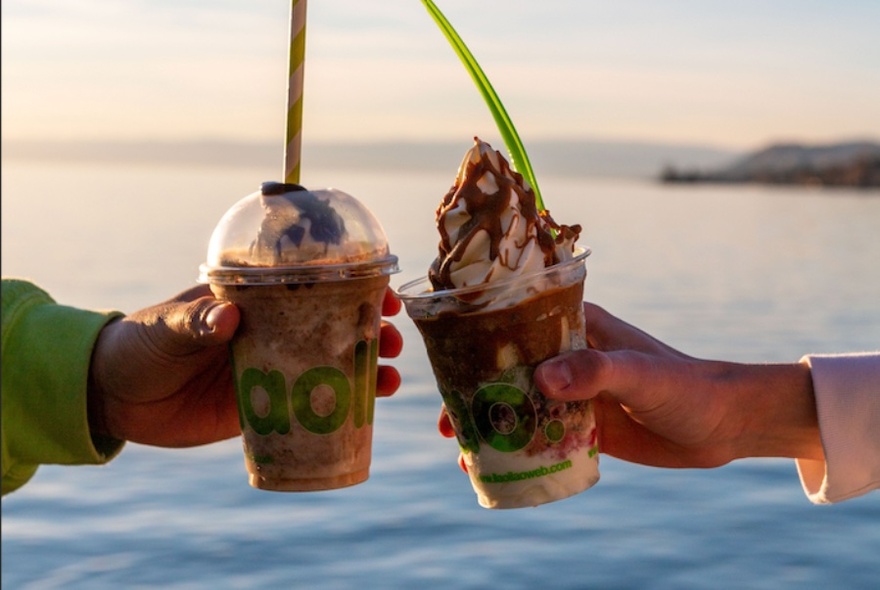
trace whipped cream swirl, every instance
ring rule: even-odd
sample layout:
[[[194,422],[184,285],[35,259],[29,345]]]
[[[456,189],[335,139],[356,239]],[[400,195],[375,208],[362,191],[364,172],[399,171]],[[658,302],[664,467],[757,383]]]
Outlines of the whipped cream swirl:
[[[437,226],[440,234],[439,253],[428,272],[434,290],[459,288],[489,283],[540,271],[544,268],[572,258],[575,243],[581,231],[580,225],[569,226],[556,224],[547,211],[538,212],[534,192],[520,174],[512,170],[507,160],[487,143],[474,137],[475,144],[466,154],[459,168],[454,184],[444,197],[436,212]]]

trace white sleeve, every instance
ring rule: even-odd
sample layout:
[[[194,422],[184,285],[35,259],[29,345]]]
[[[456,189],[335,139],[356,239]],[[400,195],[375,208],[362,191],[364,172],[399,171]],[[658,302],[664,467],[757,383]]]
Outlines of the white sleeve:
[[[880,352],[839,355],[806,355],[801,361],[810,364],[817,409],[820,434],[825,460],[812,460],[798,459],[796,463],[804,489],[811,502],[818,504],[835,503],[862,495],[880,487]]]

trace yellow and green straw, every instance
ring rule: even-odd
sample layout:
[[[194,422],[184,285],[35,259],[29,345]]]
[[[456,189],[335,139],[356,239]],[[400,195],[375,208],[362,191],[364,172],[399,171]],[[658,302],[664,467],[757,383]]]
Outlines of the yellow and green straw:
[[[300,179],[301,159],[303,107],[304,69],[306,26],[306,0],[292,0],[291,11],[290,43],[288,67],[288,91],[286,140],[284,154],[284,183],[299,184]]]

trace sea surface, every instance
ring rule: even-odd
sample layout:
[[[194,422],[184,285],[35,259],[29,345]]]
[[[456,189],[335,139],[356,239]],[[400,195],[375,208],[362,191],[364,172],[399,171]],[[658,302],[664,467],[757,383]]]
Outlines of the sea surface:
[[[665,470],[629,464],[602,455],[600,483],[576,497],[532,509],[489,511],[478,506],[466,476],[458,470],[456,444],[436,433],[439,399],[419,335],[403,314],[395,319],[407,342],[403,355],[392,361],[404,378],[398,394],[377,403],[372,472],[369,482],[343,490],[305,494],[262,492],[248,486],[238,439],[188,450],[165,450],[131,444],[106,467],[43,466],[29,485],[2,499],[2,588],[6,589],[399,588],[698,589],[877,588],[880,583],[880,494],[875,493],[837,505],[813,506],[805,498],[792,460],[746,459],[714,470]],[[880,338],[880,194],[856,191],[744,186],[665,186],[641,179],[607,179],[558,175],[540,179],[545,200],[557,221],[584,225],[583,242],[591,247],[585,297],[691,355],[748,362],[796,361],[805,353],[878,349]],[[230,205],[279,173],[273,166],[225,167],[4,161],[2,180],[2,273],[34,280],[67,305],[130,311],[155,303],[194,284],[214,224]],[[437,247],[432,212],[453,179],[455,161],[448,174],[312,167],[302,179],[311,188],[333,186],[358,196],[380,217],[403,270],[391,279],[394,287],[423,274]]]

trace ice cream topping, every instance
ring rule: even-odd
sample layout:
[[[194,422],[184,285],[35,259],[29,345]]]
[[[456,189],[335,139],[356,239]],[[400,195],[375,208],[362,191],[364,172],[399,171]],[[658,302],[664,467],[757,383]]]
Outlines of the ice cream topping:
[[[440,234],[439,253],[428,272],[434,290],[458,288],[493,282],[538,271],[546,267],[572,258],[575,243],[582,228],[578,225],[558,225],[546,211],[537,211],[535,194],[520,174],[513,170],[505,158],[488,144],[475,137],[475,144],[465,155],[453,185],[444,197],[436,212],[437,226]]]
[[[308,283],[385,275],[398,272],[397,257],[390,253],[387,238],[377,218],[356,198],[340,190],[332,188],[309,190],[297,184],[274,182],[264,182],[258,191],[251,193],[232,205],[217,224],[209,242],[207,260],[200,268],[200,281],[219,284],[249,284]]]
[[[315,193],[309,191],[300,185],[266,182],[260,187],[264,207],[270,211],[261,227],[252,249],[256,251],[267,250],[274,251],[275,256],[281,258],[283,253],[291,244],[296,248],[305,248],[308,242],[312,242],[312,247],[323,247],[326,252],[330,244],[339,245],[346,231],[344,221],[327,200],[320,200]]]

